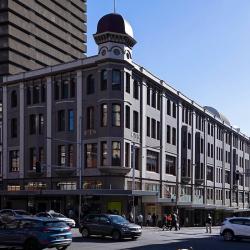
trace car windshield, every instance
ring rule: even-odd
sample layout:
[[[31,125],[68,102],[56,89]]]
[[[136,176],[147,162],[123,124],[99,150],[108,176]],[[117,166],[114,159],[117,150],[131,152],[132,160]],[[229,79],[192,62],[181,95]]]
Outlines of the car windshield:
[[[55,218],[66,218],[63,214],[57,213],[51,213],[51,215]]]
[[[111,215],[110,217],[112,222],[118,224],[125,224],[129,223],[126,219],[121,216],[117,215]]]
[[[25,211],[19,210],[15,210],[15,213],[18,215],[25,215],[30,216],[31,214]]]

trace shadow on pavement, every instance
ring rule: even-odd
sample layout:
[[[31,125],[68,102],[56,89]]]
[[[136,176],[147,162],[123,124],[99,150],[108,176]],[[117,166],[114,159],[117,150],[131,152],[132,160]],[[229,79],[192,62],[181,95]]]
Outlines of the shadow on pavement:
[[[77,237],[73,237],[73,242],[79,242],[77,243],[81,242],[96,243],[117,243],[117,241],[115,241],[110,237],[109,237],[92,236],[87,238]],[[129,242],[134,240],[131,239],[123,239],[118,242]]]

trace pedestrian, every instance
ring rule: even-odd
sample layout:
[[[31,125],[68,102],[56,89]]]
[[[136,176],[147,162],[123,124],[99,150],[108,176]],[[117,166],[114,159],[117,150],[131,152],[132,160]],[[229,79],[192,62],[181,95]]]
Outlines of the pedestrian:
[[[148,213],[146,222],[146,226],[150,226],[151,224],[151,222],[152,218],[151,213]]]
[[[206,233],[208,233],[208,231],[211,235],[212,231],[212,218],[210,214],[208,214],[206,221]]]
[[[138,223],[141,227],[142,229],[143,221],[143,215],[140,213],[137,218],[138,222]]]
[[[167,216],[167,227],[169,230],[172,224],[172,216],[173,215],[169,214]]]
[[[164,215],[163,218],[163,224],[162,228],[163,232],[166,228],[167,231],[168,227],[168,218],[167,220],[168,216],[166,215]]]
[[[152,224],[155,228],[156,224],[156,217],[155,213],[153,213],[152,218]]]
[[[129,213],[129,219],[128,217],[129,222],[134,223],[134,217],[132,211]]]
[[[172,215],[172,221],[170,229],[170,232],[174,226],[175,230],[176,232],[178,230],[177,226],[178,227],[177,223],[178,223],[177,219],[177,215],[178,214],[174,213]]]

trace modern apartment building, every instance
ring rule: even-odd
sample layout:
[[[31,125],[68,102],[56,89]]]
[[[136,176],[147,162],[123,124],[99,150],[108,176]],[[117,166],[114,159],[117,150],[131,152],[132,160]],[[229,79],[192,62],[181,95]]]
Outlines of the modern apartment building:
[[[215,109],[210,107],[202,107],[132,60],[132,52],[135,41],[132,28],[120,14],[110,14],[100,18],[94,38],[98,46],[98,55],[69,63],[32,71],[3,78],[3,150],[1,206],[34,210],[54,209],[64,211],[73,208],[77,213],[78,196],[82,195],[82,210],[101,211],[116,210],[120,213],[130,212],[134,200],[136,212],[155,213],[161,218],[163,214],[175,209],[179,210],[181,225],[202,225],[207,211],[213,212],[213,217],[217,222],[228,213],[249,211],[249,191],[250,186],[249,169],[250,139],[238,129],[233,128],[228,119]]]
[[[86,47],[86,0],[0,0],[0,78],[5,75],[10,75],[55,65],[83,58],[85,57]]]

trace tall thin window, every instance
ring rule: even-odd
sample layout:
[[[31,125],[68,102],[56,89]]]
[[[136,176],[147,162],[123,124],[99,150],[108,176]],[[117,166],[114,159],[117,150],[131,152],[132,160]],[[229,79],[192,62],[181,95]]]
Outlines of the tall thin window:
[[[126,107],[126,111],[125,124],[126,128],[130,129],[130,108],[127,104]]]
[[[130,144],[126,142],[125,145],[125,166],[128,167],[129,167],[130,157]]]
[[[27,94],[26,98],[28,99],[26,99],[27,105],[30,105],[31,103],[31,88],[29,87],[27,87],[27,92],[26,96]]]
[[[12,120],[11,118],[11,136],[12,138],[16,138],[17,136],[17,118],[13,118]]]
[[[127,71],[126,73],[126,92],[129,93],[130,93],[130,75]]]
[[[120,142],[114,141],[112,143],[112,166],[120,166],[121,164],[121,146]]]
[[[44,129],[44,118],[43,114],[39,114],[39,125],[38,123],[39,127],[38,128],[40,136],[42,133],[43,135]]]
[[[172,144],[175,145],[176,145],[176,128],[172,128]]]
[[[41,86],[41,102],[45,102],[46,100],[46,89],[45,80],[43,80]]]
[[[60,81],[58,80],[61,80],[57,77],[55,77],[54,80],[54,98],[55,100],[59,100],[60,90]]]
[[[68,166],[72,168],[74,167],[74,161],[73,157],[74,153],[74,148],[72,144],[68,145]]]
[[[69,83],[68,79],[63,79],[61,82],[61,98],[64,99],[68,98],[69,90]],[[66,76],[63,77],[66,78]]]
[[[147,164],[146,168],[148,172],[149,171],[159,173],[159,153],[153,151],[147,150]]]
[[[45,157],[44,148],[43,147],[39,147],[39,159],[38,159],[41,165],[45,163]]]
[[[188,133],[188,149],[191,149],[191,133]]]
[[[157,121],[157,140],[160,140],[160,123],[161,122]]]
[[[101,73],[101,85],[100,87],[101,91],[107,90],[108,77],[108,73],[107,70],[102,70]]]
[[[87,79],[87,88],[86,93],[89,94],[93,94],[95,91],[95,81],[93,76],[92,74],[88,76]]]
[[[68,110],[68,130],[70,131],[74,131],[74,112],[71,108],[71,110]]]
[[[112,126],[119,127],[121,126],[121,108],[120,104],[112,104]]]
[[[176,107],[175,103],[173,103],[172,108],[172,115],[175,119],[176,117]]]
[[[86,144],[85,147],[85,164],[86,168],[96,168],[97,166],[97,144],[95,143],[91,144]]]
[[[149,86],[147,86],[147,105],[150,105],[151,94],[151,90]]]
[[[32,135],[36,133],[36,115],[33,114],[29,116],[29,133]]]
[[[30,150],[30,156],[29,154],[30,158],[30,170],[36,170],[36,165],[37,161],[36,150],[35,148],[30,148],[29,152]]]
[[[167,127],[167,143],[169,143],[170,145],[171,141],[171,128],[168,124]]]
[[[151,98],[152,101],[151,106],[154,108],[156,108],[156,91],[154,90],[152,90],[151,94],[152,92],[152,100]]]
[[[88,107],[87,110],[87,129],[94,129],[94,107],[90,106],[92,107]]]
[[[139,131],[139,115],[137,111],[133,111],[133,132],[134,132],[138,133]]]
[[[150,123],[150,117],[147,117],[147,136],[150,137],[150,128],[151,130]]]
[[[167,103],[167,115],[169,115],[170,117],[171,113],[171,102],[168,98]]]
[[[108,162],[108,152],[107,143],[106,141],[102,141],[101,144],[101,166],[107,166]]]
[[[19,151],[17,150],[13,150],[9,152],[9,164],[10,172],[19,172],[20,168],[19,163]]]
[[[39,103],[40,99],[39,96],[40,98],[40,89],[39,85],[34,85],[33,88],[33,104],[35,104]]]
[[[133,84],[133,96],[135,99],[139,99],[139,86],[138,81],[135,80]]]
[[[58,131],[65,131],[65,110],[59,110],[58,113]]]
[[[101,127],[107,127],[108,119],[108,105],[106,104],[102,104],[101,107]]]
[[[73,98],[75,97],[76,89],[76,74],[71,74],[70,79],[70,97]]]
[[[116,69],[112,70],[112,90],[121,90],[121,72],[122,71]]]
[[[58,148],[58,165],[61,166],[65,166],[66,164],[66,149],[65,145],[59,145]]]
[[[160,110],[161,104],[161,95],[159,91],[157,94],[157,109]]]
[[[11,93],[11,106],[12,108],[17,107],[17,93],[14,89]]]
[[[151,137],[155,139],[156,137],[156,120],[155,119],[151,119]]]
[[[168,174],[176,176],[176,157],[170,155],[166,155],[166,174]]]

